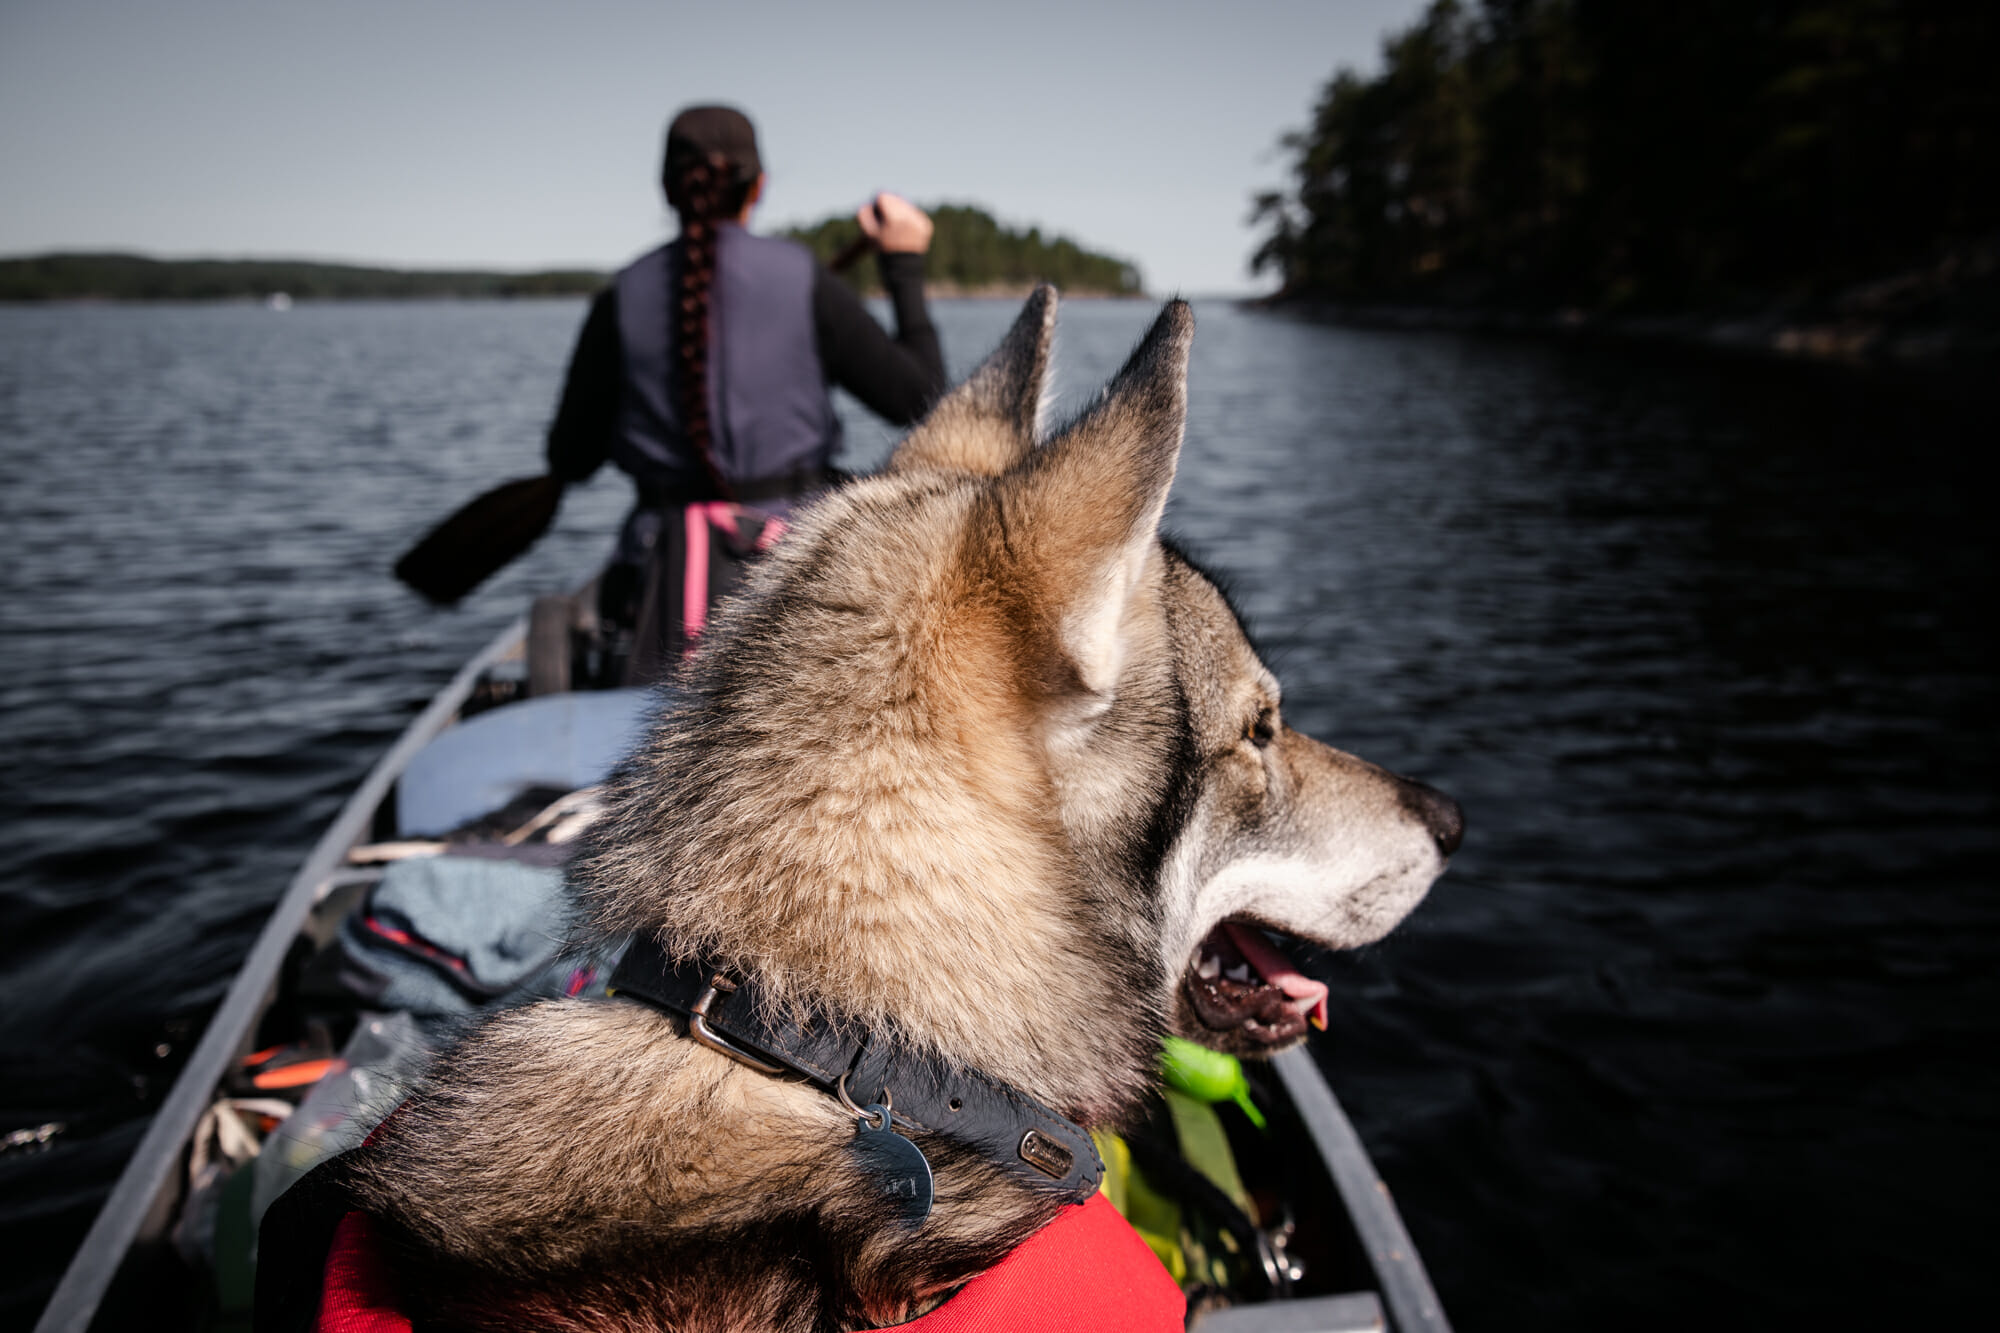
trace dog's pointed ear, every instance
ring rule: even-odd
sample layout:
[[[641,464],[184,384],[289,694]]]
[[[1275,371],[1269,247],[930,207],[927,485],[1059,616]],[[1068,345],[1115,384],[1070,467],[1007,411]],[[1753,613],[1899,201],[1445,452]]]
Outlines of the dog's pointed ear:
[[[965,382],[949,392],[897,448],[886,466],[891,472],[926,468],[996,476],[1018,463],[1035,445],[1053,339],[1057,302],[1055,287],[1045,284],[1034,290],[1002,343]]]
[[[1128,650],[1126,613],[1155,558],[1160,520],[1175,473],[1185,426],[1186,379],[1194,316],[1184,301],[1170,301],[1096,404],[1081,418],[997,482],[1004,539],[1037,609],[1037,674],[1050,693],[1092,695],[1098,705],[1109,705]]]

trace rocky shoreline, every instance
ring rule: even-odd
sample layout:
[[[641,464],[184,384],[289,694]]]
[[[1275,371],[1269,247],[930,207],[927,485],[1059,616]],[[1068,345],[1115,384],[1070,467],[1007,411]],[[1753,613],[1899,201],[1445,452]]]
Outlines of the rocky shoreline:
[[[2000,237],[1982,243],[1954,248],[1935,263],[1848,287],[1823,300],[1774,301],[1758,310],[1632,314],[1586,311],[1581,309],[1529,310],[1476,306],[1344,302],[1282,292],[1259,303],[1365,328],[1437,329],[1584,337],[1706,348],[1727,354],[1875,369],[1963,375],[2000,363]]]

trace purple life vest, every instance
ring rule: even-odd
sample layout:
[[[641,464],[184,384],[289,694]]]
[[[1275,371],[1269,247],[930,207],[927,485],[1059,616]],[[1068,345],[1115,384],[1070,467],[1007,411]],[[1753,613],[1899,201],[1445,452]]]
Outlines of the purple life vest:
[[[831,401],[817,347],[813,316],[814,259],[806,249],[792,242],[751,235],[733,222],[719,226],[713,291],[708,386],[715,466],[727,480],[744,482],[828,467],[842,431]],[[619,273],[615,281],[624,370],[618,426],[611,453],[614,462],[648,489],[705,497],[712,488],[682,429],[671,309],[683,248],[677,241],[647,253]]]

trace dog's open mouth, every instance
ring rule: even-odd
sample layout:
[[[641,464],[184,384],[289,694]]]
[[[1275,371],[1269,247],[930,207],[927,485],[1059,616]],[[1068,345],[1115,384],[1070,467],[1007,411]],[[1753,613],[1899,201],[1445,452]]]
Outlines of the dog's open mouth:
[[[1224,921],[1201,941],[1185,979],[1186,991],[1200,1021],[1214,1031],[1241,1031],[1257,1042],[1274,1044],[1303,1035],[1308,1024],[1323,1030],[1327,1024],[1327,985],[1304,976],[1260,927],[1247,921]]]

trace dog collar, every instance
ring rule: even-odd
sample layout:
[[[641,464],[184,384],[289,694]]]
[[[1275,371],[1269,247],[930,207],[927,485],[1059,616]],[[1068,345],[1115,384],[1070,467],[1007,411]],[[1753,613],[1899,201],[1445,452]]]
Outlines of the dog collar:
[[[640,934],[613,973],[609,992],[685,1017],[692,1039],[764,1074],[798,1076],[854,1110],[847,1088],[866,1101],[888,1100],[896,1126],[937,1137],[978,1153],[1026,1189],[1066,1202],[1081,1203],[1096,1192],[1104,1169],[1088,1132],[1016,1087],[949,1064],[898,1040],[891,1031],[851,1029],[816,1011],[806,1022],[787,1021],[752,978],[740,979],[702,959],[670,960],[652,936]]]

